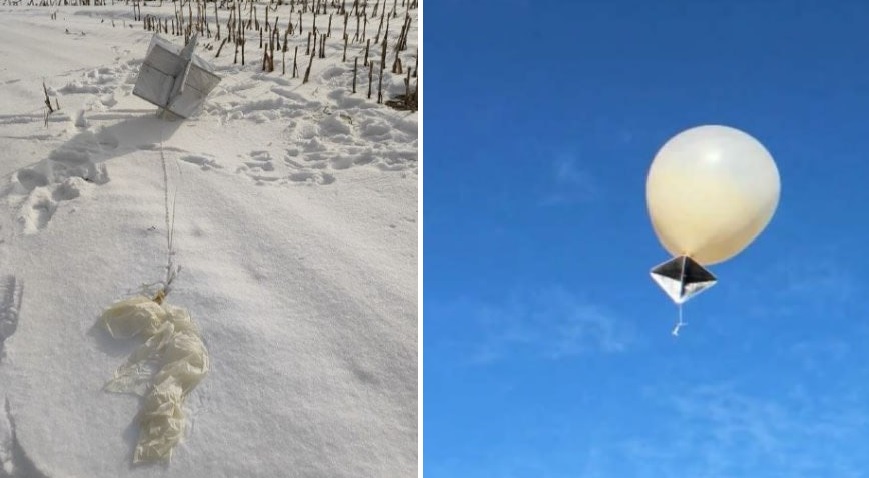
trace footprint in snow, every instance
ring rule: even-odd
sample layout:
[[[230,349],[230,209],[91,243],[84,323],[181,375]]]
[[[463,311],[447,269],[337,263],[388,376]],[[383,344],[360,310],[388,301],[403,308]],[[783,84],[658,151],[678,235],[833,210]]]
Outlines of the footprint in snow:
[[[23,292],[23,283],[17,280],[14,275],[7,275],[0,284],[0,360],[4,357],[4,342],[15,333],[17,329],[19,320],[19,314]]]
[[[275,167],[270,154],[268,151],[252,151],[249,156],[250,160],[245,162],[244,164],[253,171],[264,171],[269,172],[274,171]]]
[[[19,170],[13,174],[10,194],[22,197],[18,203],[18,211],[17,220],[25,234],[35,233],[47,226],[62,202],[77,198],[94,185],[106,184],[109,180],[106,166],[94,158],[119,147],[119,143],[116,137],[108,131],[101,129],[96,132],[85,130],[51,152],[47,158],[33,165]]]
[[[309,171],[307,172],[303,172],[291,173],[289,176],[290,181],[306,184],[327,185],[335,182],[335,177],[331,174],[319,171]]]
[[[215,169],[221,169],[223,168],[214,158],[209,155],[205,155],[187,154],[179,157],[179,160],[189,163],[197,165],[204,171]]]
[[[242,165],[236,169],[236,173],[242,173],[254,181],[257,185],[261,185],[279,182],[280,176],[274,173],[275,169],[273,160],[269,152],[262,150],[255,150],[242,157]]]

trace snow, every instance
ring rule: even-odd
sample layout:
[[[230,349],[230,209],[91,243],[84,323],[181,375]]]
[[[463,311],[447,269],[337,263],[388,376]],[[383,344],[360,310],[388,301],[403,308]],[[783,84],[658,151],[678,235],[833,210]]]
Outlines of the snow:
[[[130,94],[151,36],[127,5],[36,7],[19,5],[0,4],[0,397],[0,477],[275,477],[400,477],[417,475],[417,360],[418,114],[377,104],[377,70],[372,98],[367,100],[367,68],[363,68],[364,43],[351,42],[343,62],[342,17],[334,18],[325,58],[314,58],[309,83],[301,84],[308,57],[303,55],[313,15],[303,14],[304,34],[289,36],[288,73],[282,76],[278,54],[274,72],[262,72],[258,33],[248,31],[247,65],[234,64],[230,42],[216,59],[217,42],[201,37],[196,53],[213,63],[222,79],[195,117],[174,122],[157,119],[154,106]],[[114,340],[98,323],[103,310],[164,278],[167,253],[161,145],[168,164],[170,194],[177,189],[174,260],[182,268],[166,301],[189,312],[209,352],[209,372],[184,402],[185,434],[168,464],[132,465],[141,398],[105,392],[102,388],[142,340]],[[405,9],[401,1],[390,26],[384,99],[404,93],[403,75],[389,73]],[[417,9],[409,9],[413,21],[407,49],[400,54],[405,67],[412,66],[417,44]],[[142,6],[142,15],[174,16],[172,2]],[[43,83],[62,108],[45,118]],[[269,18],[285,28],[290,6],[284,3]],[[291,53],[299,45],[299,78],[291,78]],[[353,58],[359,56],[357,93],[351,93]],[[373,44],[378,25],[369,19],[367,35]],[[325,29],[328,15],[317,15],[318,29]],[[167,39],[181,45],[185,39],[169,34]],[[224,32],[228,9],[220,9]]]

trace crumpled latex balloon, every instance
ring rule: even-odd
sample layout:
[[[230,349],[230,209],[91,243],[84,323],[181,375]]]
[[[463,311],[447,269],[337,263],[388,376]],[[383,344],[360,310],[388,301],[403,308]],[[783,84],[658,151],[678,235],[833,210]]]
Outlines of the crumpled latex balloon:
[[[715,125],[707,125],[688,129],[669,140],[658,152],[649,171],[646,184],[646,200],[653,227],[664,248],[674,256],[688,256],[703,266],[727,261],[750,245],[769,223],[778,205],[781,185],[777,167],[771,155],[759,141],[746,133],[731,127]]]
[[[146,296],[137,296],[119,302],[106,309],[100,318],[101,324],[115,338],[145,337],[145,341],[115,373],[114,377],[106,383],[105,390],[117,393],[132,393],[145,397],[138,418],[140,429],[138,441],[133,456],[133,463],[171,459],[172,448],[182,439],[185,423],[182,407],[184,399],[201,381],[208,372],[209,365],[208,352],[187,310],[164,303],[158,304]]]

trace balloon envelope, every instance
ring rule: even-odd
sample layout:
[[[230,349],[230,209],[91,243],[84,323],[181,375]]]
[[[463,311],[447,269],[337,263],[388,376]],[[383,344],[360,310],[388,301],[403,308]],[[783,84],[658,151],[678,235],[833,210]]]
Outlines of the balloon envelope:
[[[780,194],[780,179],[777,167],[771,155],[759,141],[746,133],[731,127],[715,125],[707,125],[689,129],[680,133],[668,141],[660,150],[654,159],[648,174],[646,186],[647,205],[654,229],[664,248],[674,256],[689,256],[701,264],[707,265],[726,261],[741,252],[760,234],[770,221],[778,205]]]

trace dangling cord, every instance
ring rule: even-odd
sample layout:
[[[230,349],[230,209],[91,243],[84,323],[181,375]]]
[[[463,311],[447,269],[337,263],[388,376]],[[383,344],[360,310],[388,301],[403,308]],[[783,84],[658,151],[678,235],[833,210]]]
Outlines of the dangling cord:
[[[678,304],[678,321],[673,330],[672,335],[678,337],[680,328],[688,324],[683,321],[683,304]]]

